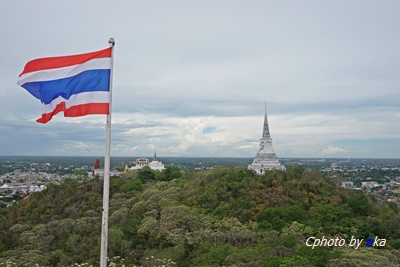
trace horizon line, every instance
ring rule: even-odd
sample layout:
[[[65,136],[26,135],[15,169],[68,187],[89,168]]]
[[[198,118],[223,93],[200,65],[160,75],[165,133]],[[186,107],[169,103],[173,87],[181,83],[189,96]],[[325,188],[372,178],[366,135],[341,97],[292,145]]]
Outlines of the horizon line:
[[[400,160],[400,157],[340,157],[342,156],[334,157],[308,157],[294,156],[292,157],[277,157],[281,160],[288,159],[396,159]],[[86,156],[78,155],[0,155],[0,157],[79,157],[83,158],[84,157],[88,158],[90,157],[103,158],[105,155],[100,156],[96,155],[84,155]],[[157,158],[230,158],[234,159],[243,158],[254,158],[254,156],[157,156]],[[150,158],[154,156],[141,156],[111,156],[111,158]]]

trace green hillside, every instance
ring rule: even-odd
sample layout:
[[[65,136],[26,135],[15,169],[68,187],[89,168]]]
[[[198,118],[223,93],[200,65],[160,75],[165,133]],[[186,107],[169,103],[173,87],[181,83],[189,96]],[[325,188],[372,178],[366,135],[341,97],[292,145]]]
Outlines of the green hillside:
[[[109,233],[109,257],[128,266],[332,266],[400,266],[400,217],[396,203],[378,203],[361,193],[337,187],[321,173],[314,171],[305,171],[300,167],[291,167],[286,171],[269,171],[263,176],[257,176],[243,167],[231,168],[216,168],[210,171],[181,173],[176,167],[169,167],[161,173],[146,169],[111,178]],[[0,210],[0,266],[70,266],[76,263],[85,263],[97,266],[99,262],[102,200],[102,180],[80,181],[65,179],[61,185],[49,184],[45,191],[32,194],[30,198]],[[308,237],[342,239],[346,242],[344,246],[306,246]],[[348,245],[352,238],[364,239],[358,249]],[[370,242],[372,247],[365,245],[377,236],[381,242]]]

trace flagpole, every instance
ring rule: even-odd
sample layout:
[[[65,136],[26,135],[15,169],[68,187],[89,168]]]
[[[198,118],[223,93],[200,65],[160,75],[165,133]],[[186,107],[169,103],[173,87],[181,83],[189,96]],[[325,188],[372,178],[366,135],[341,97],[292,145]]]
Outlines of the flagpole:
[[[104,172],[104,176],[103,199],[102,224],[101,248],[100,263],[100,267],[107,267],[108,230],[109,204],[109,199],[110,177],[110,150],[111,128],[111,115],[112,93],[113,67],[114,48],[115,42],[114,38],[110,38],[108,42],[112,50],[111,53],[111,58],[110,81],[110,93],[109,114],[107,114],[106,123],[106,142],[105,149]]]

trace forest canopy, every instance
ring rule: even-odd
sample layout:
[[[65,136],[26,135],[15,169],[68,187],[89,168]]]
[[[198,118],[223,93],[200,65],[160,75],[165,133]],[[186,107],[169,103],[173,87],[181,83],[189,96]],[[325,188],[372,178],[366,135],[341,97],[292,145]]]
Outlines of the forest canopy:
[[[378,203],[362,193],[339,187],[318,171],[306,171],[300,167],[290,167],[285,171],[269,171],[260,177],[243,167],[226,168],[218,167],[211,170],[198,172],[181,172],[178,168],[169,166],[161,172],[146,168],[111,178],[108,255],[123,260],[126,266],[153,266],[157,264],[168,266],[385,266],[400,266],[400,217],[396,203]],[[19,202],[7,208],[0,208],[0,266],[5,266],[5,262],[14,262],[15,266],[70,266],[76,263],[85,263],[98,265],[100,249],[100,237],[102,202],[102,180],[98,179],[78,181],[73,179],[64,179],[60,185],[49,184],[46,190],[32,194],[30,198]],[[319,246],[311,249],[304,241],[310,237],[340,238],[349,240],[352,236],[365,241],[358,249],[347,246]],[[366,247],[365,240],[377,237],[387,240],[384,247]]]

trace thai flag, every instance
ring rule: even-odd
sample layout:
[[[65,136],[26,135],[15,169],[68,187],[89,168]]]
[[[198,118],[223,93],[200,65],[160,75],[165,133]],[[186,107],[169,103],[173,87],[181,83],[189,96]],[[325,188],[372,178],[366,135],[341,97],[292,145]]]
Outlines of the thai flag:
[[[112,63],[112,47],[102,50],[83,54],[66,56],[43,58],[33,60],[27,63],[23,71],[19,76],[17,84],[23,87],[31,94],[42,102],[44,106],[44,111],[41,118],[36,121],[40,123],[46,123],[51,120],[53,116],[62,111],[65,117],[74,117],[83,116],[89,114],[110,114],[110,104],[111,100],[110,83],[110,78]]]

